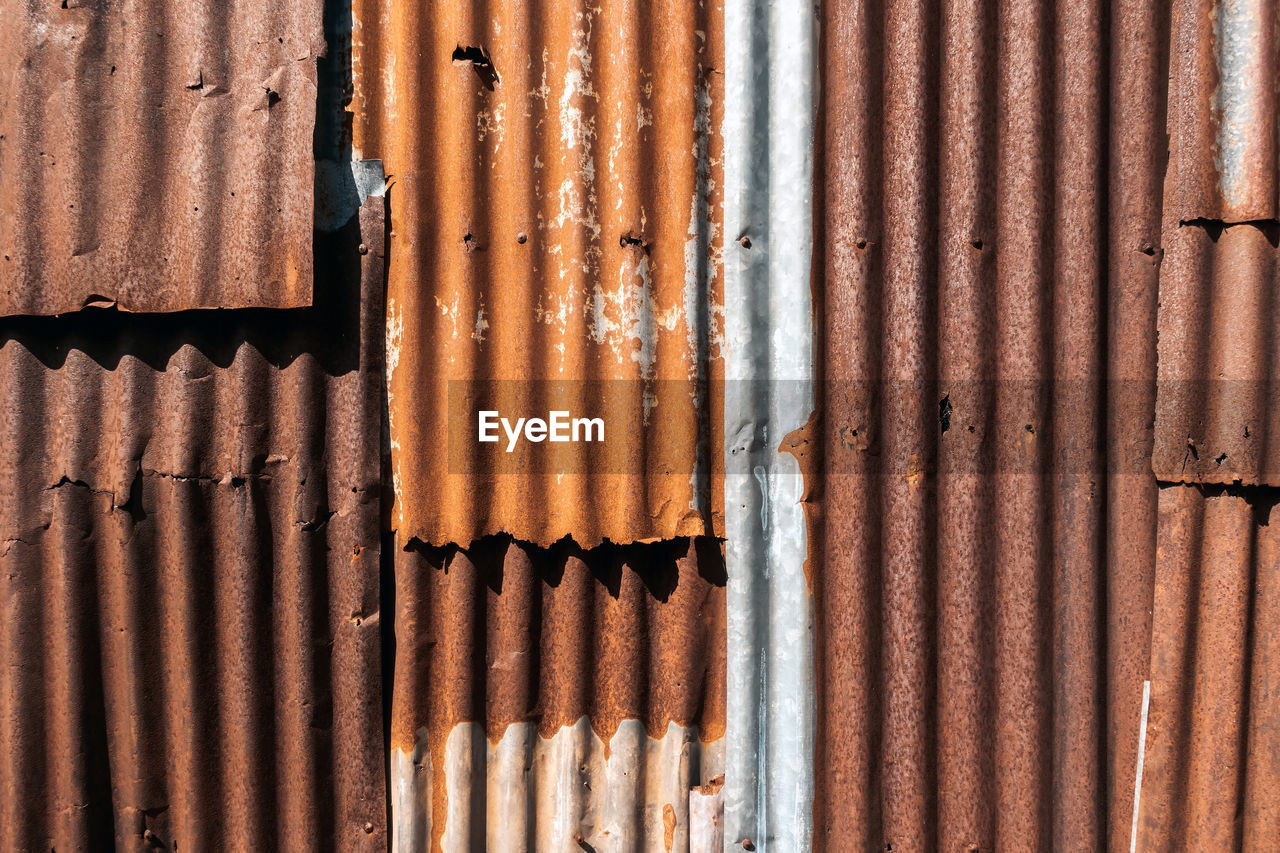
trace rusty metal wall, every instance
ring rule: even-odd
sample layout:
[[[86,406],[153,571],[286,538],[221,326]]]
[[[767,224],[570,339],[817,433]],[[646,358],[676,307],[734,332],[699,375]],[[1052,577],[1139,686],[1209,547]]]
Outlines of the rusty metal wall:
[[[312,297],[313,139],[316,104],[316,58],[324,53],[321,0],[284,0],[263,4],[174,3],[161,0],[108,0],[29,3],[6,0],[0,6],[5,25],[0,35],[0,314],[47,314],[74,311],[87,304],[113,303],[128,311],[169,311],[198,308],[289,307],[309,305]]]
[[[0,849],[68,850],[386,849],[386,807],[380,677],[379,532],[384,260],[382,202],[375,199],[341,230],[319,239],[315,306],[287,311],[186,312],[152,317],[97,310],[56,318],[10,318],[0,322],[0,798]]]
[[[823,4],[816,308],[819,319],[820,436],[808,436],[812,467],[810,557],[818,635],[815,848],[823,850],[1129,850],[1144,681],[1148,671],[1157,488],[1149,469],[1155,371],[1154,335],[1160,254],[1168,11],[1156,2],[999,4],[995,2],[842,1]]]
[[[688,850],[690,790],[723,773],[725,658],[725,571],[721,544],[707,538],[585,550],[566,542],[549,550],[501,536],[486,538],[468,548],[428,546],[413,539],[395,552],[395,657],[390,748],[394,851],[573,850],[575,835],[597,850]]]
[[[719,533],[720,515],[719,401],[714,398],[722,307],[720,269],[722,17],[718,0],[673,0],[640,6],[619,0],[592,5],[569,0],[524,5],[455,1],[432,7],[379,0],[357,0],[354,6],[354,147],[357,158],[381,158],[392,183],[388,335],[390,416],[395,500],[393,524],[403,536],[443,546],[504,532],[546,546],[568,535],[583,546]],[[544,415],[552,397],[575,414],[603,404],[609,428],[604,446],[570,445],[508,457],[495,445],[477,445],[475,413],[450,397],[488,379],[508,382],[505,414]]]

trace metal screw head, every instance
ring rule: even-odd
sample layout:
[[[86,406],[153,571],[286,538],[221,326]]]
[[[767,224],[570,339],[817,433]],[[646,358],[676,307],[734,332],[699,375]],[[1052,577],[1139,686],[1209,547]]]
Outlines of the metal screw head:
[[[363,827],[365,834],[371,834],[374,829],[374,825],[370,822],[366,822]]]
[[[744,248],[750,249],[752,244],[750,238],[744,234],[739,240],[740,245]]]
[[[525,244],[527,241],[527,235],[523,232],[519,232],[516,237],[518,244]]]
[[[361,255],[365,255],[369,252],[367,245],[362,243],[358,246],[358,250]]]

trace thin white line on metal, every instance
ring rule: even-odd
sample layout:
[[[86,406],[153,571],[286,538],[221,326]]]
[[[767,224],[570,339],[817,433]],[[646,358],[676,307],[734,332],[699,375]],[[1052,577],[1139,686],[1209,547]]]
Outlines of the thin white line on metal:
[[[1140,725],[1140,733],[1137,756],[1133,814],[1131,834],[1130,853],[1136,853],[1141,787],[1144,765],[1146,733],[1147,729],[1151,681],[1144,681]]]

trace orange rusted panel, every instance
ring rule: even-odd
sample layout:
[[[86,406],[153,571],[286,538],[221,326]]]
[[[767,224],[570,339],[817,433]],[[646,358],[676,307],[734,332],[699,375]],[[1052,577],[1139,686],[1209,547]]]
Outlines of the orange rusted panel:
[[[440,545],[503,532],[544,546],[569,535],[584,546],[716,533],[720,529],[718,361],[720,312],[720,119],[722,14],[718,3],[677,0],[640,9],[633,3],[472,4],[457,0],[434,6],[360,0],[354,10],[354,146],[358,157],[382,159],[391,183],[388,316],[388,378],[395,508],[392,522],[403,537]],[[600,444],[529,445],[509,455],[499,444],[478,444],[475,401],[500,398],[502,416],[545,416],[552,408],[604,417],[606,439]]]

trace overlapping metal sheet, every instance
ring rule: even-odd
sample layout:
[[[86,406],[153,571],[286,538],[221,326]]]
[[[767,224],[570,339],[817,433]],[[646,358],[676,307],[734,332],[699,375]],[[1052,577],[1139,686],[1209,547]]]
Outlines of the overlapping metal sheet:
[[[641,7],[619,0],[592,5],[569,0],[530,5],[451,2],[433,7],[380,0],[358,0],[354,8],[354,144],[357,157],[383,159],[392,184],[388,327],[389,389],[396,529],[404,536],[443,546],[502,532],[546,546],[568,535],[584,546],[719,533],[721,460],[715,443],[721,408],[714,394],[722,308],[720,268],[722,18],[718,0],[675,0]],[[478,444],[476,395],[491,393],[504,417],[545,416],[552,409],[605,418],[607,430],[602,444],[530,445],[509,455],[501,444]]]
[[[1280,337],[1276,334],[1277,288],[1280,283],[1279,227],[1274,222],[1223,226],[1182,225],[1166,219],[1166,255],[1160,281],[1159,362],[1160,379],[1153,467],[1161,481],[1280,486],[1280,387],[1273,378],[1280,375]]]
[[[192,312],[153,317],[98,310],[61,318],[11,318],[0,323],[0,663],[0,848],[10,850],[386,849],[386,808],[380,678],[379,531],[384,259],[382,199],[377,199],[339,232],[322,236],[314,307],[282,311]]]
[[[316,105],[316,58],[324,53],[321,0],[282,0],[237,6],[145,0],[31,3],[5,0],[0,9],[5,25],[0,35],[0,314],[47,314],[74,311],[87,304],[113,303],[128,311],[171,311],[197,308],[292,307],[309,305],[312,297],[313,133]]]
[[[395,634],[390,777],[395,851],[568,850],[580,839],[584,849],[665,851],[689,849],[691,790],[723,773],[725,654],[724,562],[720,544],[708,538],[585,550],[567,542],[547,550],[503,536],[487,538],[467,548],[427,546],[414,539],[395,551]]]
[[[1156,491],[1149,469],[1164,132],[1166,9],[1147,2],[1022,4],[845,0],[823,4],[819,262],[814,271],[819,318],[820,432],[808,445],[821,475],[810,490],[810,564],[818,625],[815,848],[823,850],[1129,850],[1143,685],[1147,675]]]
[[[1209,486],[1174,486],[1160,491],[1158,562],[1155,591],[1150,703],[1136,849],[1143,851],[1217,850],[1258,851],[1274,849],[1280,836],[1280,812],[1274,792],[1280,781],[1280,730],[1277,726],[1277,653],[1280,648],[1280,613],[1277,609],[1280,554],[1272,513],[1278,496],[1270,491]]]

